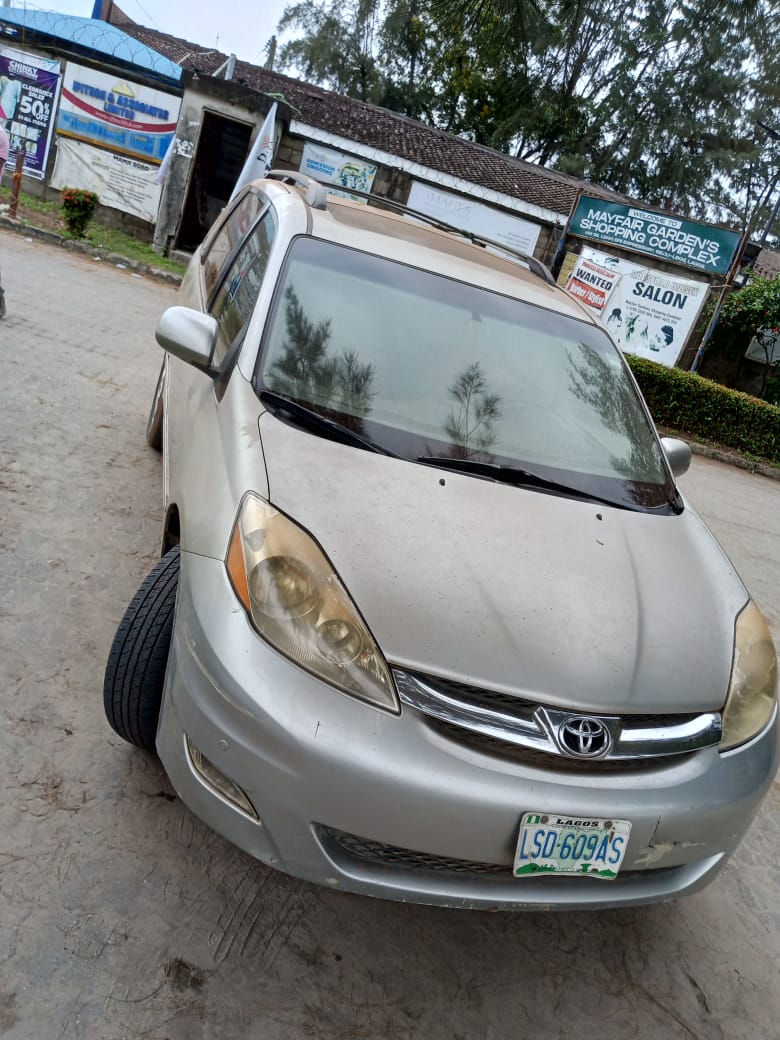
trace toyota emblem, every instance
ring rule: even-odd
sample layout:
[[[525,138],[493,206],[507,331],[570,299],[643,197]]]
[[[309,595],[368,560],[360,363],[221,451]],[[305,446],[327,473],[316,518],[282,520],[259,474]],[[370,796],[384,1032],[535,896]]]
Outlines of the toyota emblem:
[[[590,717],[576,716],[567,719],[559,728],[558,736],[561,747],[567,754],[579,758],[595,758],[604,756],[610,749],[612,741],[610,733],[606,725],[598,719]]]

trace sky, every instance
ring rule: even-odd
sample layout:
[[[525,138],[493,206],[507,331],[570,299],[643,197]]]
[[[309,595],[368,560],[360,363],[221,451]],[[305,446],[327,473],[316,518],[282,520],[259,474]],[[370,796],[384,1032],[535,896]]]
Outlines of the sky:
[[[266,43],[275,32],[284,9],[293,0],[219,0],[209,3],[204,0],[117,0],[117,4],[128,17],[145,26],[180,37],[200,45],[205,49],[214,48],[227,54],[234,53],[241,59],[257,65],[264,63]],[[91,18],[94,5],[93,0],[11,0],[10,6],[50,11]]]

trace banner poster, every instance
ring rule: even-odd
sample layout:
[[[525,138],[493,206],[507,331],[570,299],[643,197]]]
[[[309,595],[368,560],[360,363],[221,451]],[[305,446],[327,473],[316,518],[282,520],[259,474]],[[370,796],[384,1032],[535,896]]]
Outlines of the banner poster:
[[[180,99],[173,95],[137,83],[114,74],[101,72],[68,62],[65,69],[57,127],[57,134],[101,146],[114,152],[152,162],[161,163],[175,134],[180,107]]]
[[[378,166],[334,150],[307,143],[304,146],[300,167],[300,171],[323,183],[337,185],[346,190],[336,190],[331,193],[362,202],[366,200],[350,195],[348,189],[370,193]]]
[[[710,284],[680,277],[585,248],[569,275],[566,288],[603,321],[622,351],[645,357],[670,367],[677,362],[706,300]]]
[[[458,228],[484,237],[527,255],[532,256],[538,242],[541,226],[462,195],[451,194],[429,184],[413,182],[407,205],[413,209]]]
[[[55,112],[61,83],[59,62],[27,53],[0,47],[0,121],[9,135],[10,149],[7,165],[9,171],[14,171],[17,151],[24,151],[23,173],[27,176],[42,180],[46,171]]]
[[[58,137],[54,173],[49,185],[59,189],[69,186],[97,192],[100,204],[131,214],[151,223],[156,222],[161,186],[156,181],[158,165],[121,155],[80,142]]]

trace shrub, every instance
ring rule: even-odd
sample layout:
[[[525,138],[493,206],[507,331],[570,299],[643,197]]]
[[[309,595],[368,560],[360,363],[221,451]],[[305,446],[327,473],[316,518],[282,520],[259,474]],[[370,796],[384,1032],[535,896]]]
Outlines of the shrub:
[[[750,456],[780,466],[780,407],[686,371],[667,367],[640,357],[626,354],[626,358],[638,382],[656,424],[674,429],[708,441],[713,441]]]
[[[68,230],[74,237],[81,238],[85,237],[86,228],[93,215],[98,202],[98,197],[95,192],[67,187],[60,192],[64,213],[64,219]]]

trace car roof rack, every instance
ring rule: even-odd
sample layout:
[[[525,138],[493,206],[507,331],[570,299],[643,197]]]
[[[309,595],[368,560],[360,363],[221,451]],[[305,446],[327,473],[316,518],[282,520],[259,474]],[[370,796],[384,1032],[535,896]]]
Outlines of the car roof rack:
[[[323,210],[327,208],[327,199],[328,195],[327,186],[313,178],[297,171],[275,169],[270,171],[265,175],[267,179],[271,179],[293,183],[305,189],[304,199],[313,208]]]
[[[498,250],[512,260],[516,260],[527,266],[531,273],[553,286],[557,285],[551,271],[543,262],[532,256],[497,241],[456,226],[391,199],[355,189],[344,189],[346,194],[363,198],[377,206],[421,221],[443,231],[463,237],[473,244]],[[292,182],[306,189],[306,201],[315,208],[325,209],[330,186],[298,171],[272,170],[266,176],[273,179]]]

